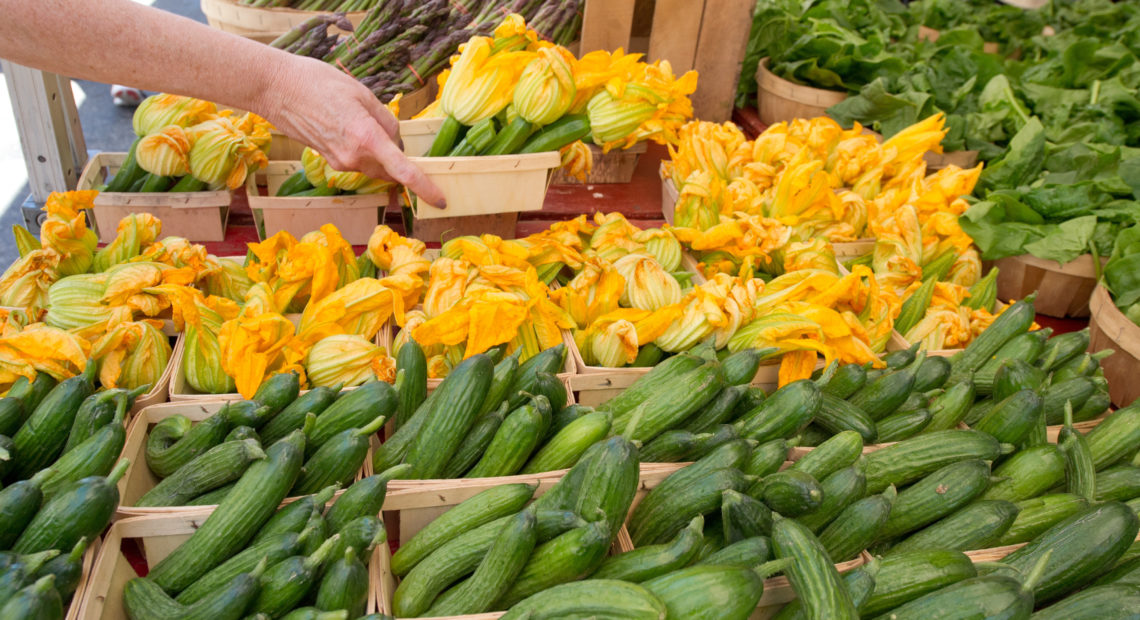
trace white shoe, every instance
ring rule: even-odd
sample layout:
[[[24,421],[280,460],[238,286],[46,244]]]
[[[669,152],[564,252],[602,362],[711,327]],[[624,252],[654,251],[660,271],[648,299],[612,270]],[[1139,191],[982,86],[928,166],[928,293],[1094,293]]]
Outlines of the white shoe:
[[[140,104],[144,97],[143,92],[136,88],[116,84],[111,86],[111,94],[114,105],[122,107],[134,107]]]

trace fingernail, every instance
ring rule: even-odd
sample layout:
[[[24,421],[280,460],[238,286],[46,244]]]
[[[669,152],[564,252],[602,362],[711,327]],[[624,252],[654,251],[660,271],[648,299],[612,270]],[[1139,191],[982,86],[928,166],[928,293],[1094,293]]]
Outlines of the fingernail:
[[[446,199],[441,198],[436,206],[441,209],[445,209],[447,208]]]

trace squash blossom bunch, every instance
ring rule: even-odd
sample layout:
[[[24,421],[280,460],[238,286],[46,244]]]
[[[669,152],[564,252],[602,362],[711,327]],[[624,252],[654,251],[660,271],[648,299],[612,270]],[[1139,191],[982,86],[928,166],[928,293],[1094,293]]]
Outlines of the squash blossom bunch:
[[[549,289],[529,260],[529,248],[521,241],[507,241],[492,235],[477,237],[458,237],[445,243],[438,258],[432,262],[421,307],[408,311],[393,344],[394,355],[410,337],[423,347],[428,359],[429,377],[442,377],[465,358],[503,344],[523,360],[562,342],[562,331],[571,325],[569,317],[550,300]]]
[[[441,85],[439,99],[416,117],[446,117],[430,155],[515,154],[529,136],[564,119],[576,121],[575,130],[562,142],[549,148],[560,150],[563,165],[570,174],[583,179],[592,166],[592,154],[580,137],[601,147],[604,152],[650,140],[663,144],[676,140],[680,126],[693,116],[690,95],[696,90],[697,73],[691,70],[678,78],[667,61],[643,63],[640,54],[625,54],[622,50],[590,52],[579,59],[563,47],[539,39],[518,14],[510,14],[490,36],[474,36],[460,47],[460,53],[452,58],[450,69],[438,76]],[[472,128],[456,146],[453,142],[460,127]]]
[[[220,110],[212,103],[190,98],[166,94],[147,97],[136,110],[133,123],[137,138],[119,172],[107,184],[106,191],[178,192],[225,188],[233,190],[243,185],[248,174],[266,166],[272,126],[262,118],[252,113],[234,117],[232,110]]]
[[[316,302],[360,277],[360,267],[350,245],[333,225],[327,223],[320,230],[308,233],[299,240],[284,230],[261,242],[248,244],[251,258],[244,267],[252,283],[264,283],[272,293],[274,310],[281,313],[302,311],[308,303]]]
[[[41,323],[21,324],[28,318],[21,313],[6,313],[0,333],[0,392],[6,392],[17,379],[23,377],[30,381],[34,380],[37,372],[43,372],[50,375],[58,381],[80,374],[88,368],[91,345],[88,341],[68,331]]]
[[[333,189],[345,193],[361,195],[385,192],[396,186],[391,181],[372,179],[359,172],[348,172],[335,170],[320,153],[306,146],[301,157],[301,161],[305,178],[312,187]]]
[[[671,161],[665,163],[661,174],[672,181],[680,195],[675,209],[674,222],[677,226],[707,230],[724,218],[741,212],[772,219],[791,229],[791,239],[804,242],[819,236],[833,242],[847,242],[869,236],[868,213],[874,200],[900,178],[908,179],[925,172],[924,154],[929,151],[941,152],[940,142],[945,133],[943,117],[939,113],[881,143],[857,124],[846,131],[830,118],[801,119],[773,125],[752,141],[746,140],[742,132],[731,123],[718,124],[695,121],[681,128],[676,145],[670,145]]]

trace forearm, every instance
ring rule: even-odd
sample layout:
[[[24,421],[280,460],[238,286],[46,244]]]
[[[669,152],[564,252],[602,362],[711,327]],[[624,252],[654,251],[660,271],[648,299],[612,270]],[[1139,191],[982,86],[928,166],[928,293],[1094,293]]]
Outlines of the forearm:
[[[277,76],[287,75],[292,55],[243,38],[222,33],[191,20],[125,0],[0,0],[0,56],[17,63],[75,78],[128,85],[150,90],[191,96],[270,115],[276,113],[266,96]]]

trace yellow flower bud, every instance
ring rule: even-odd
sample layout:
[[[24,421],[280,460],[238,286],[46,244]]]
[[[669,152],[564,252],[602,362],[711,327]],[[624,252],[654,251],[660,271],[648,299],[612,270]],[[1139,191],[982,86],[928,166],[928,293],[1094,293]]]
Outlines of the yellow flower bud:
[[[518,115],[530,122],[541,126],[549,124],[560,118],[567,112],[574,100],[576,91],[572,69],[573,56],[561,46],[549,46],[537,50],[537,57],[530,61],[522,73],[515,89],[513,99],[514,107]]]
[[[148,172],[160,176],[182,176],[190,173],[189,162],[190,143],[183,128],[176,125],[170,125],[155,133],[149,134],[141,139],[137,145],[135,154],[138,165]]]
[[[629,320],[617,320],[591,333],[589,340],[589,349],[597,364],[606,367],[621,367],[633,362],[636,358],[638,350],[638,341],[635,326]]]
[[[235,301],[241,301],[253,284],[244,267],[235,261],[228,259],[218,259],[212,258],[207,261],[209,266],[202,274],[198,284],[206,294],[219,296]]]
[[[58,267],[61,260],[60,255],[50,248],[34,250],[16,261],[0,276],[0,305],[9,307],[30,308],[42,308],[47,306],[49,301],[49,287],[59,278]]]
[[[384,349],[365,338],[354,335],[338,335],[324,338],[313,345],[306,356],[305,361],[306,373],[312,386],[330,386],[342,382],[346,387],[359,385],[372,378],[392,382],[395,378],[395,360],[387,355]]]
[[[146,213],[130,214],[120,220],[118,224],[116,238],[109,244],[95,253],[92,266],[94,272],[103,272],[115,265],[129,261],[140,255],[142,249],[153,243],[161,232],[161,221],[153,215]]]
[[[188,127],[217,116],[217,106],[213,103],[188,97],[168,94],[157,94],[147,98],[136,108],[133,119],[134,133],[140,137],[157,132],[170,125],[177,125],[181,127]]]
[[[186,132],[192,143],[189,155],[190,170],[194,177],[215,188],[226,187],[234,190],[244,184],[247,174],[252,170],[263,168],[268,162],[267,157],[254,142],[242,132],[228,118],[217,118],[192,127]]]
[[[469,126],[496,115],[511,103],[518,78],[534,55],[531,51],[496,51],[490,38],[484,37],[473,37],[463,45],[461,53],[452,65],[450,73],[440,95],[440,105],[443,112],[465,125]]]
[[[204,322],[200,325],[187,324],[184,333],[184,348],[182,364],[184,378],[191,387],[199,393],[212,394],[233,393],[236,388],[234,379],[227,374],[220,363],[221,353],[217,330],[221,328],[219,324],[214,328]]]
[[[301,162],[304,169],[306,180],[315,187],[325,187],[327,183],[327,179],[325,175],[326,165],[325,159],[320,153],[306,146],[301,155]]]
[[[650,256],[642,254],[629,254],[617,260],[614,264],[615,270],[625,279],[626,285],[621,300],[623,306],[647,310],[656,310],[681,301],[681,288],[676,279],[662,268],[660,264]]]
[[[99,380],[104,387],[133,389],[146,385],[155,386],[164,372],[172,351],[168,339],[151,321],[119,323],[93,343],[91,356],[99,365]]]
[[[91,267],[94,251],[98,242],[96,235],[86,227],[85,213],[93,207],[93,201],[98,192],[93,190],[59,192],[50,194],[44,208],[49,215],[40,228],[40,237],[43,247],[51,248],[63,257],[59,267],[60,277],[68,276],[87,272]]]

